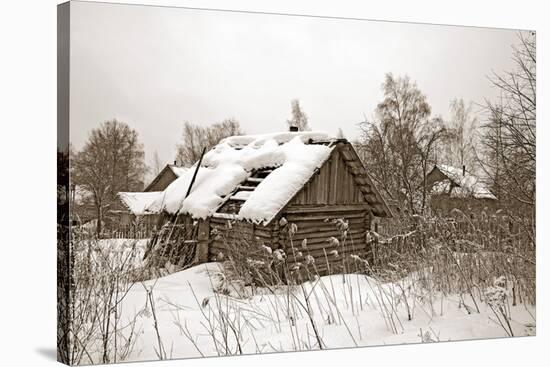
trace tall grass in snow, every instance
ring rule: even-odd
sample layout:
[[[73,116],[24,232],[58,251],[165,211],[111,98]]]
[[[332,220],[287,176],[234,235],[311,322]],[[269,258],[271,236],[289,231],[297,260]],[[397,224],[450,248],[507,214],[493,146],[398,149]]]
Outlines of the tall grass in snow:
[[[70,342],[69,359],[70,364],[85,364],[114,363],[126,360],[133,351],[140,331],[136,321],[139,314],[129,315],[122,315],[122,303],[137,280],[144,276],[140,267],[142,252],[136,240],[99,240],[74,231],[72,236],[73,268],[70,302],[70,323],[67,329]]]
[[[480,313],[482,307],[492,309],[495,323],[501,326],[506,335],[513,336],[510,307],[522,304],[527,306],[535,304],[535,246],[531,236],[525,233],[529,227],[511,217],[496,213],[490,216],[483,212],[476,218],[455,210],[453,218],[432,218],[412,217],[401,235],[385,239],[373,232],[368,233],[370,251],[366,253],[340,255],[337,250],[325,254],[325,269],[329,269],[329,276],[322,279],[315,260],[308,255],[307,240],[295,245],[292,238],[297,229],[293,222],[286,225],[289,242],[285,248],[273,249],[266,243],[241,240],[227,243],[227,251],[220,255],[223,265],[222,273],[212,274],[217,300],[205,307],[223,304],[226,311],[235,308],[234,317],[249,317],[241,324],[253,334],[254,324],[251,319],[274,325],[278,332],[287,332],[291,337],[293,350],[329,348],[320,330],[327,325],[335,324],[343,328],[351,345],[358,345],[368,327],[361,322],[361,313],[376,309],[391,333],[398,334],[404,331],[406,322],[413,320],[419,313],[424,317],[432,318],[443,315],[447,297],[458,297],[458,306],[468,313]],[[266,294],[270,307],[257,310],[250,303],[245,307],[240,299]],[[221,312],[218,317],[209,318],[209,333],[215,335],[225,322]],[[345,219],[332,221],[342,236],[327,241],[347,242]],[[334,257],[340,257],[344,273],[331,275],[329,263],[334,263]],[[438,339],[436,331],[426,330],[420,333],[421,341]],[[235,345],[245,332],[240,328],[240,333],[233,333]],[[233,349],[226,348],[219,353],[226,354]],[[270,346],[271,350],[278,350],[277,346]],[[213,307],[211,314],[217,313]]]
[[[406,331],[411,322],[419,318],[431,320],[443,315],[453,303],[467,314],[475,315],[488,310],[494,323],[508,336],[516,335],[511,309],[518,305],[533,305],[535,301],[535,245],[529,224],[500,213],[492,215],[481,213],[476,218],[456,210],[453,218],[433,218],[411,217],[401,230],[402,234],[387,238],[371,231],[366,234],[368,247],[355,246],[347,234],[347,222],[341,218],[329,219],[340,235],[326,239],[333,246],[320,257],[312,257],[306,240],[294,241],[294,234],[300,229],[293,223],[284,223],[283,230],[288,241],[283,248],[274,248],[273,244],[224,233],[210,233],[225,240],[226,250],[218,256],[222,267],[207,266],[210,285],[214,292],[204,298],[189,284],[197,312],[189,319],[189,308],[162,300],[170,306],[173,320],[181,335],[202,356],[306,350],[365,345],[371,333],[373,315],[382,321],[388,335],[398,335]],[[163,336],[166,326],[158,322],[154,285],[145,285],[145,306],[132,317],[119,315],[120,305],[128,291],[152,274],[139,263],[141,249],[130,244],[119,250],[115,243],[92,241],[78,241],[77,255],[76,294],[74,308],[73,350],[75,363],[121,362],[132,353],[140,333],[135,315],[148,313],[153,324],[155,349],[158,359],[170,358],[172,354],[166,347]],[[440,340],[439,331],[431,327],[417,330],[419,342],[432,342]],[[358,251],[337,251],[345,246]],[[266,331],[274,336],[265,340]]]

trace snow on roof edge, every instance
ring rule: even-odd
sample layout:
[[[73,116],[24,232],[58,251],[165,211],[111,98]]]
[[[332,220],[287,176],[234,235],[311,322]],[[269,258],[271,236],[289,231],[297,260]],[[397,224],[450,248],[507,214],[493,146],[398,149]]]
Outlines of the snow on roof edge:
[[[147,209],[158,197],[162,196],[163,192],[155,191],[157,192],[118,192],[118,195],[122,202],[131,213],[135,215],[142,215],[157,214],[156,212],[152,212]]]
[[[240,218],[258,223],[263,222],[277,214],[320,166],[330,154],[331,149],[322,144],[308,144],[312,142],[327,142],[334,139],[324,132],[287,132],[270,134],[234,136],[224,139],[205,155],[189,196],[183,200],[195,170],[191,168],[167,187],[162,202],[159,197],[147,209],[154,212],[165,210],[171,213],[187,213],[196,218],[205,218],[214,214],[225,201],[224,197],[232,193],[236,187],[250,176],[253,170],[269,167],[277,167],[256,189],[249,199],[245,201],[239,213]],[[284,173],[284,184],[268,183]]]

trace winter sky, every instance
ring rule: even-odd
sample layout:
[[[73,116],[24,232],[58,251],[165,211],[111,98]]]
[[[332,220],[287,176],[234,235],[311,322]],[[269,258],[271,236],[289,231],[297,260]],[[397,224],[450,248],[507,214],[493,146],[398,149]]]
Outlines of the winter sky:
[[[147,163],[151,163],[154,152],[166,163],[174,161],[175,147],[180,140],[183,123],[210,124],[232,117],[238,120],[245,131],[252,134],[278,131],[287,128],[285,121],[290,117],[290,99],[298,98],[307,114],[312,129],[335,133],[340,126],[347,138],[355,138],[359,133],[357,125],[365,116],[370,117],[382,96],[381,86],[385,73],[408,74],[426,95],[435,115],[448,117],[449,103],[454,97],[476,102],[497,96],[486,77],[491,73],[511,69],[511,45],[517,42],[516,31],[511,30],[354,20],[197,10],[177,8],[74,2],[71,6],[71,141],[78,150],[82,147],[90,130],[104,121],[115,118],[126,122],[138,131],[145,146]]]

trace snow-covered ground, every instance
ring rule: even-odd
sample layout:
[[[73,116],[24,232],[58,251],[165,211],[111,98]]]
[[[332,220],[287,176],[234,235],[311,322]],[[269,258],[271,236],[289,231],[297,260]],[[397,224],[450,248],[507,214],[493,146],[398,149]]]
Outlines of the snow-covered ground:
[[[489,306],[477,300],[480,312],[476,312],[474,303],[464,295],[462,303],[458,295],[444,297],[418,288],[417,283],[406,279],[399,283],[382,285],[362,275],[336,275],[323,277],[314,282],[305,283],[303,287],[254,290],[254,295],[239,298],[237,294],[253,291],[241,287],[237,293],[230,285],[228,295],[213,292],[213,288],[224,288],[218,265],[211,263],[198,266],[154,280],[135,284],[122,303],[122,320],[130,319],[137,315],[137,328],[139,332],[135,346],[127,360],[131,361],[177,358],[303,350],[323,348],[332,348],[504,337],[506,333]],[[510,307],[511,323],[514,336],[535,335],[535,307],[521,305]],[[155,313],[147,299],[147,290],[152,291]],[[408,292],[407,303],[402,296],[402,288]],[[408,320],[409,312],[412,320]]]

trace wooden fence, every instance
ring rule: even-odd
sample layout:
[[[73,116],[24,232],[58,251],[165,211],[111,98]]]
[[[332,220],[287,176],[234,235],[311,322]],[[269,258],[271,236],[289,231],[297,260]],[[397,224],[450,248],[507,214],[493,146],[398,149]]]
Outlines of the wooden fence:
[[[156,226],[148,224],[141,224],[139,225],[121,225],[111,228],[107,228],[102,231],[101,238],[113,238],[142,239],[146,239],[151,237],[156,230]]]
[[[510,254],[534,259],[535,246],[534,229],[530,220],[525,218],[519,219],[506,216],[493,216],[482,218],[474,218],[463,216],[455,218],[436,218],[432,220],[419,219],[410,221],[406,227],[401,228],[401,234],[387,236],[379,234],[370,238],[370,260],[379,267],[385,267],[393,261],[412,259],[420,255],[424,251],[433,251],[443,246],[453,252],[464,253],[497,252],[503,254]]]

